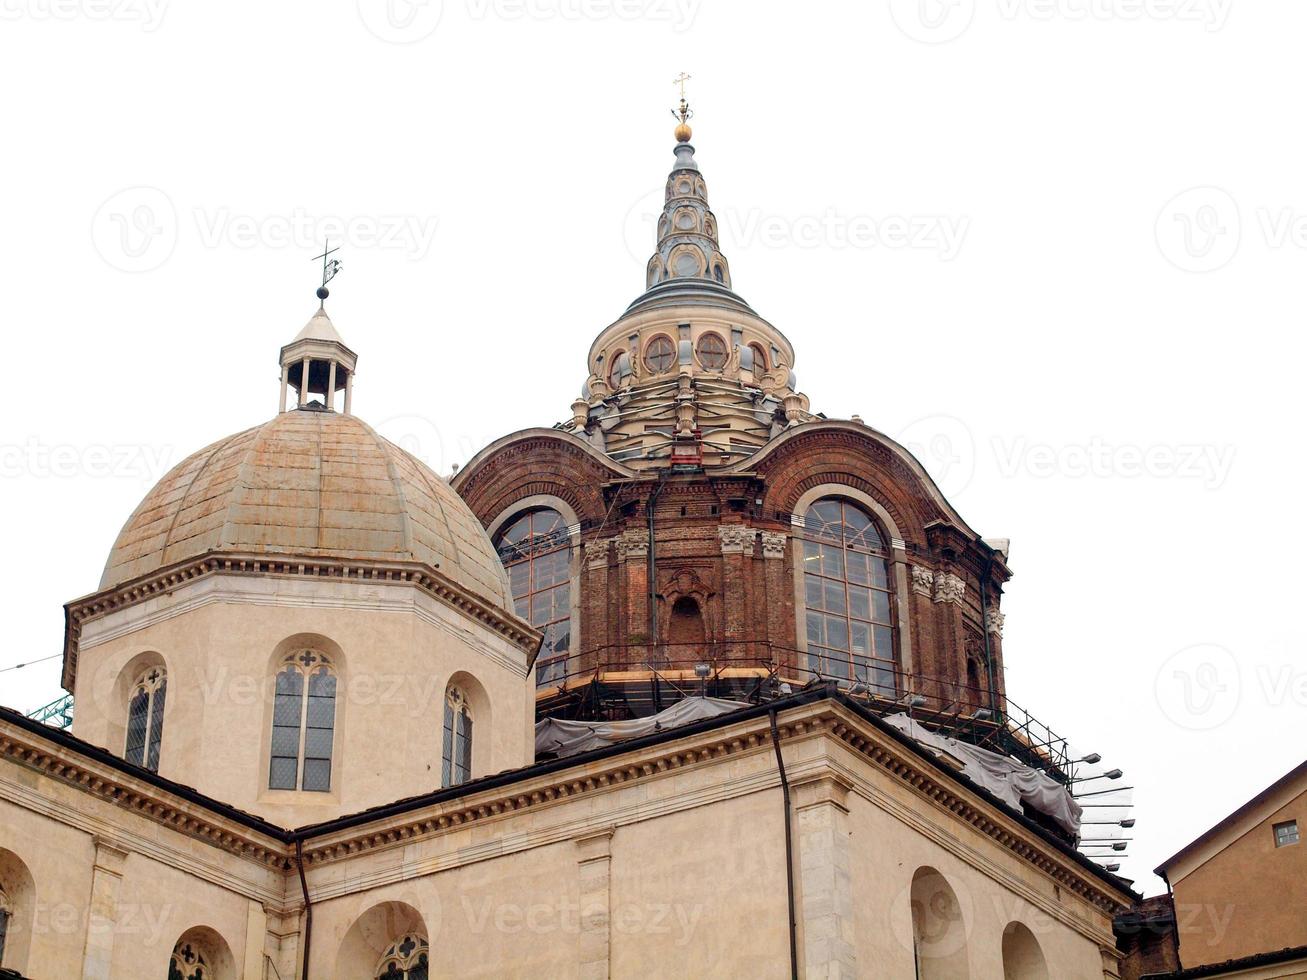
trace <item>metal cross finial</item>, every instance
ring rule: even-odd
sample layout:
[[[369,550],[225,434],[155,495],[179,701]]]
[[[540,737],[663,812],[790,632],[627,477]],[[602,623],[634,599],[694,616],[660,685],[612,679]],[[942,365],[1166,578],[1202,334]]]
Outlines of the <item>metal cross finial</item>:
[[[324,240],[324,252],[318,256],[313,257],[315,261],[321,259],[323,264],[322,275],[322,283],[317,291],[317,295],[320,300],[325,300],[329,294],[326,285],[338,274],[342,267],[342,262],[337,259],[330,259],[331,254],[339,251],[339,247],[330,249],[328,240]]]
[[[673,81],[673,83],[679,85],[681,99],[684,103],[686,94],[685,89],[685,84],[692,76],[682,71]]]

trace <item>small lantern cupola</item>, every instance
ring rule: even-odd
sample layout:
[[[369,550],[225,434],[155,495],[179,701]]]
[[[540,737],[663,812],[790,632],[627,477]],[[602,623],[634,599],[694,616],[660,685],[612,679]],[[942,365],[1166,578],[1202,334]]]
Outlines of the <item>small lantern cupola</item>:
[[[352,414],[352,386],[358,356],[346,346],[325,311],[325,302],[329,295],[327,284],[340,270],[342,262],[330,256],[339,250],[330,248],[329,244],[324,244],[324,252],[314,259],[322,259],[322,284],[315,292],[320,301],[319,309],[291,343],[283,347],[280,354],[281,378],[280,412],[286,412],[288,389],[295,393],[295,410],[335,411],[335,394],[344,390],[343,414]],[[310,401],[310,395],[322,395],[321,403]]]
[[[282,384],[280,411],[287,411],[287,391],[295,392],[294,409],[335,411],[335,393],[344,391],[343,413],[352,414],[352,391],[357,355],[345,345],[326,313],[325,308],[321,307],[293,340],[281,349],[280,359]],[[310,401],[313,394],[322,396],[320,403]]]

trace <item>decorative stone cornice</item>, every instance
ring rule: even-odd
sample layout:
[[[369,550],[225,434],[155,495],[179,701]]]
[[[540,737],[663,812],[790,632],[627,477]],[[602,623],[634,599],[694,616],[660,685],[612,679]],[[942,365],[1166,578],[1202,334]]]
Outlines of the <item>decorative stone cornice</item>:
[[[184,799],[156,786],[79,755],[76,751],[47,741],[13,725],[0,720],[0,759],[41,773],[49,778],[70,784],[115,806],[138,813],[148,819],[225,851],[278,871],[286,870],[290,851],[283,841],[264,835],[223,817],[204,806]],[[111,871],[115,852],[122,849],[97,838],[97,863],[105,855]]]
[[[306,577],[373,584],[380,582],[409,584],[495,631],[532,657],[540,644],[540,634],[524,621],[474,592],[467,590],[431,566],[419,563],[400,563],[289,556],[246,555],[225,553],[213,553],[169,566],[147,575],[65,605],[65,631],[63,687],[70,692],[74,690],[82,626],[87,622],[171,592],[184,585],[214,575]]]
[[[623,562],[634,559],[646,559],[648,554],[648,534],[642,529],[635,528],[624,531],[615,538],[615,549],[618,562]]]
[[[987,631],[1002,638],[1005,619],[1005,614],[995,608],[986,609],[985,618],[985,626]]]
[[[947,572],[935,574],[934,581],[934,602],[939,603],[952,603],[959,604],[964,600],[966,586],[964,580],[958,576]]]
[[[764,559],[779,559],[784,558],[789,537],[784,532],[760,531]]]
[[[752,549],[753,542],[758,532],[753,528],[743,524],[722,524],[717,529],[722,554],[743,553]]]
[[[928,597],[932,596],[935,573],[930,569],[915,564],[910,566],[911,570],[912,588],[915,593]]]

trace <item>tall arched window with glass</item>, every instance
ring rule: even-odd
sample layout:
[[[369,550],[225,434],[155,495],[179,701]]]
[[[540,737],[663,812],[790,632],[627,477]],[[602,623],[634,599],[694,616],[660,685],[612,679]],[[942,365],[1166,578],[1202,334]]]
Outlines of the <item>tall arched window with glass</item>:
[[[155,666],[144,671],[133,686],[128,708],[127,736],[124,755],[127,761],[157,772],[159,763],[166,694],[166,673],[163,668]]]
[[[314,650],[302,650],[285,657],[276,676],[271,740],[269,788],[323,792],[330,792],[337,680],[334,666],[326,655]]]
[[[571,645],[571,556],[570,535],[561,515],[555,510],[544,508],[531,511],[516,518],[498,535],[496,543],[499,556],[508,572],[516,613],[544,633],[544,640],[536,662],[537,686],[561,683],[567,675],[567,661]]]
[[[383,955],[374,975],[375,980],[428,980],[429,972],[429,947],[426,939],[413,935],[406,935],[389,946]]]
[[[471,779],[473,718],[467,698],[458,687],[450,687],[446,693],[443,718],[442,786],[447,787],[461,784]]]
[[[896,659],[892,594],[889,571],[889,552],[875,522],[861,508],[842,498],[830,497],[817,501],[805,516],[804,573],[808,667],[828,678],[861,683],[877,694],[896,693]]]
[[[13,910],[3,887],[3,882],[0,882],[0,966],[3,966],[4,955],[9,925]]]

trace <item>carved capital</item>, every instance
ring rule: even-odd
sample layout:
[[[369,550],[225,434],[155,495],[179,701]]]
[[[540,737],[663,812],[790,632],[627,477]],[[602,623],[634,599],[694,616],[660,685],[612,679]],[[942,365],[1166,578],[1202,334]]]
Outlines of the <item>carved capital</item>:
[[[606,567],[608,563],[609,540],[590,542],[586,547],[586,567],[592,570]]]
[[[939,603],[955,603],[960,604],[963,600],[965,593],[965,581],[952,573],[940,573],[934,576],[934,602]]]
[[[934,572],[930,569],[917,565],[911,565],[912,588],[915,593],[928,597],[933,594]]]
[[[632,529],[622,532],[615,540],[616,555],[619,562],[635,559],[646,559],[648,554],[648,540],[647,533],[641,529]]]
[[[992,634],[1002,637],[1005,618],[1005,614],[994,608],[989,608],[985,614],[985,626],[987,631]]]
[[[727,524],[718,526],[718,533],[722,554],[742,553],[752,548],[752,543],[758,531],[743,524]]]
[[[779,559],[784,557],[789,536],[782,532],[762,531],[760,534],[764,558],[771,559]]]

